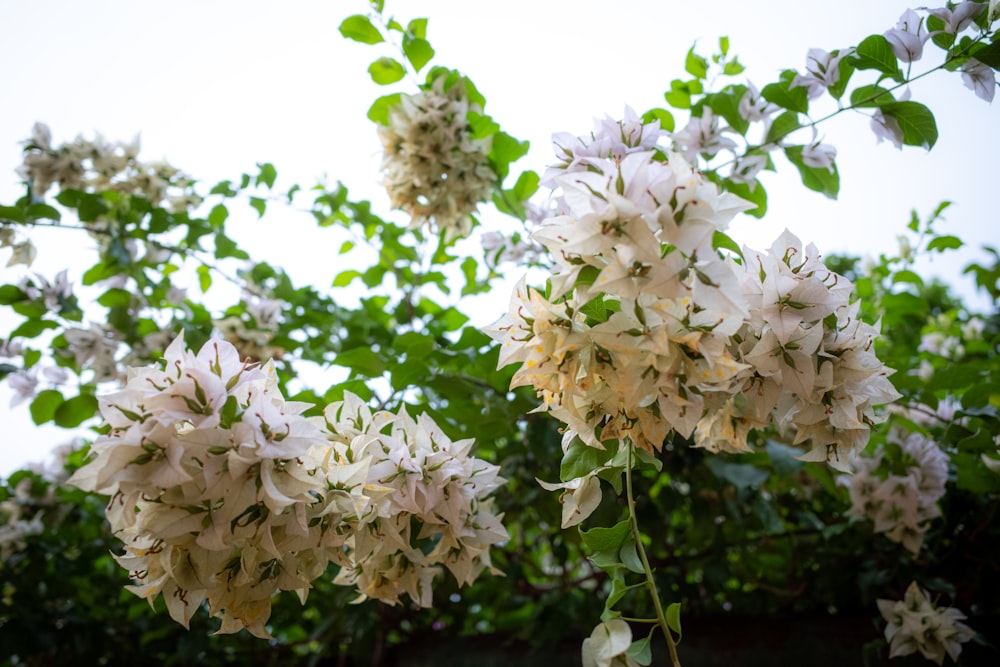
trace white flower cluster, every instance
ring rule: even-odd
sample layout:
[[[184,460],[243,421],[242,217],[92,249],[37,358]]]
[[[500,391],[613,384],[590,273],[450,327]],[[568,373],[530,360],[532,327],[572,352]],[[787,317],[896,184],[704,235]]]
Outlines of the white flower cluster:
[[[55,184],[61,189],[92,191],[112,190],[142,196],[157,206],[167,199],[175,211],[200,202],[191,190],[192,182],[174,167],[162,162],[145,163],[138,160],[139,146],[138,136],[128,144],[108,142],[98,135],[91,141],[78,136],[74,141],[53,147],[51,130],[44,123],[35,123],[30,140],[26,140],[23,163],[17,173],[30,184],[33,195],[40,198]]]
[[[938,503],[945,493],[948,474],[948,458],[934,441],[917,432],[905,433],[894,427],[887,436],[887,445],[878,447],[871,455],[859,455],[853,459],[854,474],[842,480],[849,487],[852,505],[848,513],[873,521],[875,531],[902,545],[914,554],[920,551],[929,521],[942,515]]]
[[[294,589],[303,600],[313,582],[333,562],[352,572],[365,565],[374,576],[364,593],[395,601],[395,589],[388,593],[381,582],[395,577],[393,584],[428,605],[431,573],[418,580],[402,567],[392,572],[386,561],[428,564],[443,562],[470,582],[489,562],[488,547],[507,537],[483,496],[501,483],[495,467],[465,456],[472,442],[450,443],[426,417],[416,426],[406,415],[370,414],[355,396],[327,409],[326,420],[301,416],[307,405],[283,400],[270,365],[260,368],[241,361],[235,348],[224,341],[211,340],[196,354],[187,350],[180,336],[166,350],[163,368],[132,368],[123,391],[101,398],[101,412],[111,429],[91,447],[95,457],[69,480],[80,488],[112,496],[106,512],[113,530],[124,542],[124,553],[116,558],[138,583],[129,590],[151,601],[161,594],[172,617],[186,626],[199,605],[206,600],[211,614],[222,619],[220,633],[244,629],[265,638],[273,594]],[[406,540],[438,540],[448,546],[437,562],[410,552]],[[392,457],[409,465],[396,487],[381,461]],[[383,544],[389,525],[400,526],[390,547]],[[378,431],[391,423],[395,434],[386,437]],[[443,454],[416,456],[428,448]],[[366,527],[371,522],[383,527],[383,532]],[[419,528],[410,536],[411,519]]]
[[[467,117],[469,110],[479,111],[475,104],[470,104],[462,80],[446,88],[446,77],[437,77],[430,88],[413,95],[403,95],[399,104],[390,109],[388,126],[379,126],[379,135],[384,147],[383,165],[384,183],[393,206],[406,211],[412,218],[412,228],[427,224],[445,233],[448,238],[468,236],[472,223],[471,217],[479,203],[489,199],[496,177],[487,160],[491,145],[490,138],[474,139]]]
[[[334,443],[352,443],[354,457],[366,456],[367,478],[365,492],[373,504],[364,524],[357,526],[346,554],[352,565],[343,567],[335,582],[357,587],[361,595],[394,604],[404,592],[420,606],[431,606],[431,579],[445,566],[460,585],[470,584],[485,570],[500,574],[491,564],[489,546],[509,539],[499,516],[492,513],[492,499],[486,496],[504,483],[498,467],[468,456],[473,440],[451,441],[427,414],[413,420],[403,408],[397,416],[382,412],[373,415],[359,399],[348,394],[344,403],[328,406],[324,415]]]
[[[225,339],[236,347],[241,358],[262,361],[269,359],[280,359],[284,354],[284,350],[270,344],[278,329],[282,308],[286,305],[283,301],[259,296],[249,292],[244,292],[243,299],[249,320],[236,315],[231,315],[218,320],[213,320],[213,325],[218,329]]]
[[[913,581],[906,590],[903,601],[879,599],[877,603],[880,613],[887,622],[884,634],[890,645],[890,658],[912,654],[918,651],[927,659],[935,662],[939,665],[943,664],[946,652],[956,663],[962,650],[961,644],[973,638],[977,633],[962,622],[967,617],[957,609],[950,607],[937,607],[929,601],[926,593]]]
[[[647,451],[657,450],[672,430],[710,450],[745,451],[748,430],[773,424],[793,432],[796,442],[811,441],[812,449],[806,458],[846,465],[846,450],[867,442],[869,424],[877,420],[872,407],[897,397],[871,347],[876,329],[859,321],[857,304],[849,305],[850,283],[825,268],[814,251],[786,232],[766,254],[746,250],[742,267],[716,250],[714,240],[736,214],[753,206],[735,195],[721,192],[678,154],[669,154],[663,163],[652,150],[622,150],[623,158],[610,153],[567,160],[562,174],[551,177],[562,190],[563,214],[548,219],[532,237],[547,246],[556,261],[546,294],[526,287],[523,279],[515,288],[507,315],[486,331],[501,344],[499,366],[521,362],[511,386],[531,385],[544,401],[542,408],[566,424],[564,447],[575,437],[598,449],[605,440],[626,438]],[[628,121],[606,130],[632,148],[646,147],[652,132],[630,130]],[[599,132],[586,146],[610,143]]]

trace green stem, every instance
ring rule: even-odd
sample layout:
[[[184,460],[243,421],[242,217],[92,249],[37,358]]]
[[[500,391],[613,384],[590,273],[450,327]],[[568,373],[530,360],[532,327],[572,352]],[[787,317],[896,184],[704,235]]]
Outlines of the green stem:
[[[642,536],[638,524],[633,493],[632,473],[634,444],[627,440],[625,475],[626,479],[626,495],[632,536],[635,541],[638,554],[644,570],[646,581],[656,612],[656,620],[665,637],[673,667],[681,667],[677,653],[676,642],[668,625],[655,582],[652,569],[649,563],[642,541]]]

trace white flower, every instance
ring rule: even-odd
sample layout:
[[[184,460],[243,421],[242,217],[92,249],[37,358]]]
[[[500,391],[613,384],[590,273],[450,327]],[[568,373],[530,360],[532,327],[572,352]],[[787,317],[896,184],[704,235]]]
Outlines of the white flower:
[[[627,621],[615,618],[602,623],[595,627],[590,637],[584,640],[581,649],[583,667],[637,667],[637,663],[626,653],[632,642],[632,633]]]
[[[802,158],[804,164],[810,167],[822,169],[826,169],[830,173],[834,173],[834,163],[836,158],[837,152],[836,148],[831,145],[816,142],[803,147]]]
[[[992,104],[996,92],[997,84],[994,70],[989,66],[973,58],[967,61],[962,67],[962,79],[966,87],[975,92],[978,97]]]
[[[10,402],[10,407],[14,407],[34,397],[37,387],[38,381],[35,375],[32,371],[24,370],[18,370],[8,376],[7,379],[8,386],[15,392]]]
[[[967,617],[957,609],[950,607],[937,607],[931,603],[915,581],[908,588],[902,601],[879,599],[877,603],[880,613],[888,623],[884,632],[886,640],[890,643],[890,658],[912,654],[918,651],[927,659],[942,665],[946,654],[956,661],[961,653],[961,644],[972,639],[977,633],[962,622]]]
[[[968,28],[976,17],[986,8],[982,2],[966,1],[957,4],[951,9],[944,7],[928,10],[930,14],[942,20],[945,24],[943,32],[950,34],[956,34],[961,32]]]
[[[828,88],[837,84],[840,78],[839,64],[841,60],[852,53],[854,49],[838,50],[831,52],[816,48],[812,48],[807,52],[806,74],[800,74],[795,76],[791,83],[791,87],[806,87],[808,99],[815,99],[822,95]]]
[[[741,98],[738,107],[739,114],[748,121],[752,122],[756,122],[768,120],[770,116],[780,108],[767,101],[753,84],[748,82],[748,89]]]
[[[37,256],[37,249],[29,239],[24,241],[12,244],[12,254],[5,266],[9,267],[21,264],[30,267]]]
[[[722,135],[729,128],[720,128],[718,119],[709,107],[703,107],[701,117],[692,116],[684,129],[673,134],[673,140],[677,147],[682,150],[686,159],[691,162],[696,161],[700,153],[712,157],[723,150],[732,150],[737,146],[735,141]]]
[[[897,58],[904,63],[911,63],[921,58],[923,47],[927,40],[931,38],[932,34],[927,32],[922,18],[911,9],[907,9],[900,18],[895,28],[888,31],[884,34]]]

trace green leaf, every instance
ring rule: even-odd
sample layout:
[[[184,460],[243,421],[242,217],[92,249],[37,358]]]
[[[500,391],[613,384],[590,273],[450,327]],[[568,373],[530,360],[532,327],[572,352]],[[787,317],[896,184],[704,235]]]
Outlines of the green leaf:
[[[405,75],[405,69],[402,64],[392,58],[386,57],[381,57],[370,64],[368,71],[373,81],[380,85],[387,85],[401,80]]]
[[[765,138],[765,144],[770,144],[779,142],[801,127],[798,117],[798,113],[791,111],[786,111],[774,119],[769,129]]]
[[[8,305],[29,299],[28,298],[27,294],[18,287],[11,284],[0,286],[0,305]]]
[[[512,189],[512,193],[519,202],[526,201],[538,191],[539,183],[539,175],[535,172],[531,170],[527,170],[521,173]]]
[[[668,110],[661,108],[653,108],[643,114],[642,119],[644,124],[649,124],[656,120],[660,123],[660,128],[668,132],[672,132],[675,127],[675,120],[673,116]]]
[[[630,521],[626,519],[609,528],[594,528],[589,531],[580,529],[580,533],[583,543],[588,550],[592,552],[602,552],[612,550],[620,549],[629,534],[630,528]]]
[[[881,72],[898,81],[902,81],[903,77],[898,65],[898,61],[888,41],[883,35],[875,34],[868,37],[858,44],[853,59],[856,69],[873,69]]]
[[[927,247],[927,251],[934,251],[943,252],[944,250],[957,249],[964,245],[963,241],[958,237],[951,235],[944,235],[942,236],[938,236],[931,240]]]
[[[881,105],[881,109],[884,115],[895,118],[903,133],[903,144],[917,146],[930,150],[938,140],[938,132],[933,114],[925,105],[912,101],[901,101]]]
[[[904,283],[913,284],[919,286],[923,286],[924,282],[921,276],[912,270],[905,269],[893,273],[891,279],[892,284],[897,284]]]
[[[492,146],[488,157],[501,183],[509,172],[509,164],[523,157],[528,152],[530,145],[527,141],[519,141],[505,132],[499,131],[493,137]]]
[[[578,438],[574,438],[563,456],[560,467],[560,477],[562,481],[568,481],[572,479],[583,477],[604,464],[614,456],[614,451],[610,448],[602,450],[587,445]]]
[[[832,164],[832,171],[825,168],[812,167],[804,163],[802,156],[804,146],[790,146],[785,149],[785,155],[797,168],[803,183],[807,188],[819,192],[832,199],[836,199],[839,193],[840,180],[836,164]]]
[[[420,38],[412,38],[404,34],[403,43],[403,50],[404,54],[413,67],[418,72],[434,57],[435,51],[427,40]]]
[[[651,634],[644,638],[634,641],[627,650],[627,655],[641,667],[648,667],[652,661],[652,655],[650,643],[651,641]]]
[[[52,389],[48,389],[38,393],[30,404],[30,412],[33,422],[38,425],[51,421],[54,417],[57,410],[64,400],[62,395],[59,391]]]
[[[407,26],[406,31],[409,34],[413,37],[422,39],[426,39],[426,30],[428,19],[426,18],[415,18],[410,21]]]
[[[400,103],[402,97],[401,93],[394,93],[389,95],[381,96],[374,101],[367,113],[367,117],[374,122],[387,127],[389,121],[389,111]]]
[[[471,131],[471,139],[481,139],[492,135],[500,130],[500,125],[494,121],[494,119],[488,115],[483,114],[470,110],[467,114],[467,118]]]
[[[634,573],[643,574],[645,571],[637,551],[635,540],[630,537],[621,547],[619,554],[620,561],[627,569]]]
[[[384,41],[383,37],[367,16],[361,15],[353,15],[346,18],[339,26],[339,31],[343,37],[359,42],[369,44],[375,44]]]
[[[209,289],[212,283],[212,279],[210,273],[210,269],[207,265],[201,264],[196,270],[198,277],[200,290],[204,293]]]
[[[896,102],[890,91],[878,85],[862,85],[851,92],[851,106],[860,108],[879,107],[887,103]]]
[[[104,292],[97,300],[99,304],[109,308],[119,306],[129,306],[133,298],[131,291],[119,288],[111,288]]]
[[[75,428],[85,421],[96,416],[98,409],[98,401],[94,395],[84,394],[69,399],[59,404],[54,414],[54,420],[57,425],[64,428]]]
[[[729,250],[741,258],[743,258],[742,248],[730,237],[723,232],[716,230],[713,234],[712,245],[714,250],[724,249]]]
[[[333,363],[349,368],[353,371],[368,377],[376,377],[381,376],[386,369],[386,365],[383,359],[375,352],[371,348],[365,347],[356,347],[341,353],[336,356]]]
[[[735,76],[745,71],[745,67],[735,58],[731,61],[727,61],[723,67],[723,74],[729,76]]]
[[[971,54],[974,59],[996,70],[1000,70],[1000,40],[996,40],[990,44],[974,50]]]
[[[208,221],[212,227],[218,229],[223,227],[228,216],[228,210],[226,206],[222,204],[218,204],[213,207],[208,216]]]
[[[726,56],[728,53],[730,45],[730,41],[728,36],[720,36],[719,41],[719,46],[720,52],[722,56]]]
[[[250,197],[249,203],[251,207],[257,211],[259,219],[263,217],[265,213],[267,204],[266,200],[262,198],[256,197]]]
[[[803,113],[808,113],[808,102],[807,89],[802,86],[791,87],[791,83],[797,74],[794,70],[786,70],[781,74],[779,82],[768,84],[761,91],[761,96],[768,101],[788,110]]]
[[[61,220],[61,215],[59,211],[53,207],[42,203],[33,203],[26,208],[25,213],[26,218],[30,220],[45,219],[57,221]]]
[[[677,633],[678,637],[682,634],[681,621],[680,619],[681,603],[671,603],[665,611],[665,619],[670,629]]]
[[[26,222],[24,210],[18,207],[0,206],[0,219],[21,223]]]
[[[29,319],[24,322],[14,329],[8,336],[8,340],[18,337],[29,338],[33,338],[50,329],[55,329],[59,327],[58,323],[50,320],[36,319]]]
[[[708,63],[705,58],[696,54],[693,45],[687,54],[685,64],[685,70],[690,74],[698,79],[705,79],[708,71]]]
[[[746,133],[749,128],[749,122],[741,113],[739,109],[740,102],[747,91],[747,86],[730,86],[716,94],[708,96],[707,100],[711,109],[718,115],[725,119],[730,126],[742,135]]]
[[[219,259],[230,257],[241,259],[249,259],[249,254],[245,251],[239,248],[235,241],[234,241],[224,234],[220,232],[214,236],[215,246],[215,257]]]
[[[273,188],[276,177],[276,170],[272,163],[256,163],[260,171],[255,180],[255,185],[259,185],[264,184],[269,189]]]

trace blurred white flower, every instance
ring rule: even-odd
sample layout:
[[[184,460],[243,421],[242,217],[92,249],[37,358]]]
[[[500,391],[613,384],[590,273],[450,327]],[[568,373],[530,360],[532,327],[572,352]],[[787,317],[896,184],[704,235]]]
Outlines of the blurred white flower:
[[[926,594],[914,581],[909,586],[902,601],[882,599],[877,600],[879,611],[887,623],[884,633],[886,639],[890,644],[890,658],[912,654],[918,651],[927,659],[942,665],[946,654],[957,662],[962,650],[961,644],[973,638],[977,633],[962,622],[967,617],[957,609],[950,607],[937,607],[929,601]]]

